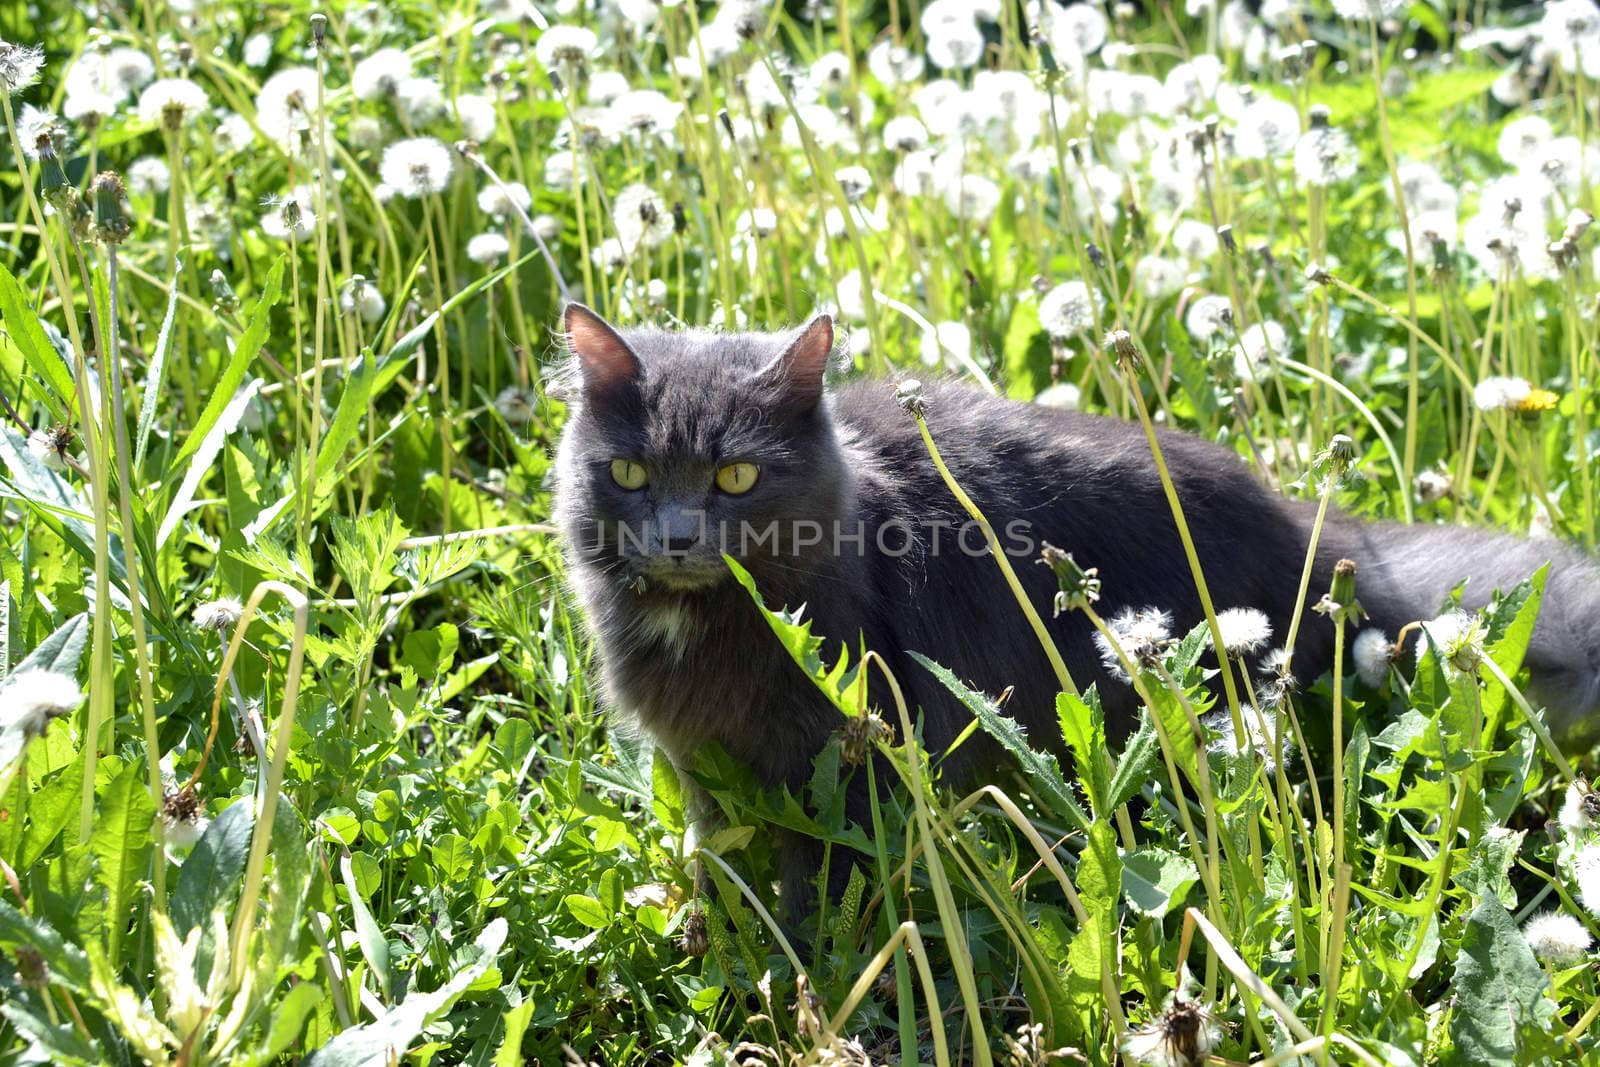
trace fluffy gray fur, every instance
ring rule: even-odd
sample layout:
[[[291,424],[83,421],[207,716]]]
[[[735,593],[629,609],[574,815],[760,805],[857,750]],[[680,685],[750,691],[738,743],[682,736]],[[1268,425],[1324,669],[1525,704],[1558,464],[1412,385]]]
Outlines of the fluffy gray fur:
[[[890,382],[857,380],[824,389],[832,324],[782,333],[614,332],[589,311],[573,306],[566,318],[578,379],[557,459],[557,517],[564,532],[571,579],[596,642],[607,701],[684,764],[706,740],[716,740],[768,782],[799,786],[840,718],[793,664],[719,559],[721,550],[741,558],[769,605],[802,606],[832,651],[859,640],[885,657],[922,719],[927,748],[937,754],[968,724],[970,714],[905,653],[918,650],[989,694],[1015,689],[1005,708],[1042,745],[1056,738],[1055,676],[991,558],[933,546],[929,522],[965,523],[967,517],[941,481]],[[1102,614],[1154,605],[1170,612],[1180,635],[1203,617],[1200,602],[1147,444],[1138,425],[994,398],[969,386],[941,383],[926,388],[927,422],[953,474],[1000,531],[1015,519],[1100,572]],[[1456,527],[1365,523],[1333,513],[1322,535],[1310,587],[1311,600],[1326,592],[1337,559],[1356,561],[1361,604],[1391,637],[1408,621],[1432,618],[1453,586],[1467,579],[1469,608],[1552,563],[1544,605],[1528,658],[1534,693],[1566,736],[1592,737],[1600,691],[1600,573],[1587,558],[1553,541],[1531,541]],[[1159,435],[1215,605],[1265,611],[1280,641],[1288,628],[1314,510],[1273,494],[1229,450],[1178,431]],[[1107,675],[1081,612],[1050,619],[1055,582],[1048,569],[1014,556],[1012,563],[1079,685],[1098,682],[1114,732],[1130,726],[1137,704],[1127,684]],[[746,553],[713,537],[691,543],[680,523],[684,510],[704,510],[708,525],[815,522],[869,530],[864,552],[788,539]],[[1332,624],[1307,611],[1293,662],[1299,678],[1313,679],[1331,666]],[[946,777],[966,784],[991,771],[996,749],[981,742],[964,744],[944,766]],[[714,488],[717,466],[736,460],[757,463],[761,477],[751,492],[733,497]],[[905,555],[879,552],[870,533],[894,519],[922,534]],[[644,464],[650,484],[632,492],[614,484],[609,465],[618,456]],[[619,523],[654,534],[624,545],[615,532]]]

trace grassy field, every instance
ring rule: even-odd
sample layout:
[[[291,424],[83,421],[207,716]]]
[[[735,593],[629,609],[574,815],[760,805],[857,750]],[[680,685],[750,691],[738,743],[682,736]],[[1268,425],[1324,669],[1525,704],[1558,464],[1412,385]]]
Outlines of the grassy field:
[[[965,377],[1014,397],[1178,426],[1230,446],[1285,494],[1397,520],[1475,523],[1595,546],[1600,505],[1595,183],[1600,174],[1600,8],[1584,0],[1508,12],[1444,0],[1078,5],[989,1],[464,0],[461,4],[13,3],[0,7],[0,515],[0,1062],[78,1064],[960,1063],[1596,1063],[1600,805],[1515,684],[1541,588],[1538,575],[1478,617],[1447,615],[1406,644],[1400,673],[1380,644],[1344,647],[1336,676],[1222,705],[1201,684],[1202,627],[1144,663],[1144,726],[1112,752],[1094,703],[1063,703],[1069,761],[1033,753],[975,693],[979,722],[1018,752],[1020,773],[967,798],[942,788],[925,754],[858,730],[822,755],[803,806],[708,753],[699,777],[728,819],[689,853],[681,781],[650,749],[607,727],[550,522],[550,456],[564,413],[545,393],[561,303],[580,298],[618,321],[769,328],[836,311],[859,373]],[[869,855],[844,895],[796,930],[776,924],[774,822]],[[903,785],[865,827],[844,824],[838,783],[863,744],[878,744]],[[865,715],[776,603],[771,622],[848,712]],[[1104,340],[1120,329],[1143,355],[1135,366]]]

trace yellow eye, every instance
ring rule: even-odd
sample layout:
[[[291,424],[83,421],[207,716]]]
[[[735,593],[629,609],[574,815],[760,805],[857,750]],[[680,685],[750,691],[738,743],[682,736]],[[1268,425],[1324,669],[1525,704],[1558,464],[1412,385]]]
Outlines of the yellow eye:
[[[755,464],[740,462],[721,467],[716,473],[716,483],[719,489],[731,495],[744,494],[754,487],[758,479],[759,469]]]
[[[637,490],[642,488],[649,482],[645,469],[639,464],[630,460],[618,458],[612,460],[610,469],[613,480],[621,487],[628,490]]]

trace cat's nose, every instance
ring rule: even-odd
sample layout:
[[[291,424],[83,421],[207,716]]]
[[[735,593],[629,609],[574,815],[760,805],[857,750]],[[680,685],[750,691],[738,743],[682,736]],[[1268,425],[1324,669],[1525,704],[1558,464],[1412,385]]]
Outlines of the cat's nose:
[[[703,531],[703,513],[698,509],[670,507],[661,509],[658,513],[658,535],[661,547],[668,554],[683,554],[693,549],[701,542]]]

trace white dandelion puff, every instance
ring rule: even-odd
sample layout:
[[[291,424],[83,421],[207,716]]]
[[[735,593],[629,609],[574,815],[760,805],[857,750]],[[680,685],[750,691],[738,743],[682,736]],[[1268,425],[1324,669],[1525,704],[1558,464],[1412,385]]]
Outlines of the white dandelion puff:
[[[379,168],[379,178],[403,197],[416,198],[441,193],[448,187],[454,168],[453,152],[442,142],[433,137],[418,137],[395,142],[385,149]]]
[[[1564,913],[1552,911],[1535,916],[1524,924],[1523,933],[1529,947],[1540,960],[1554,967],[1561,968],[1571,966],[1584,959],[1592,943],[1592,936],[1580,919]]]

